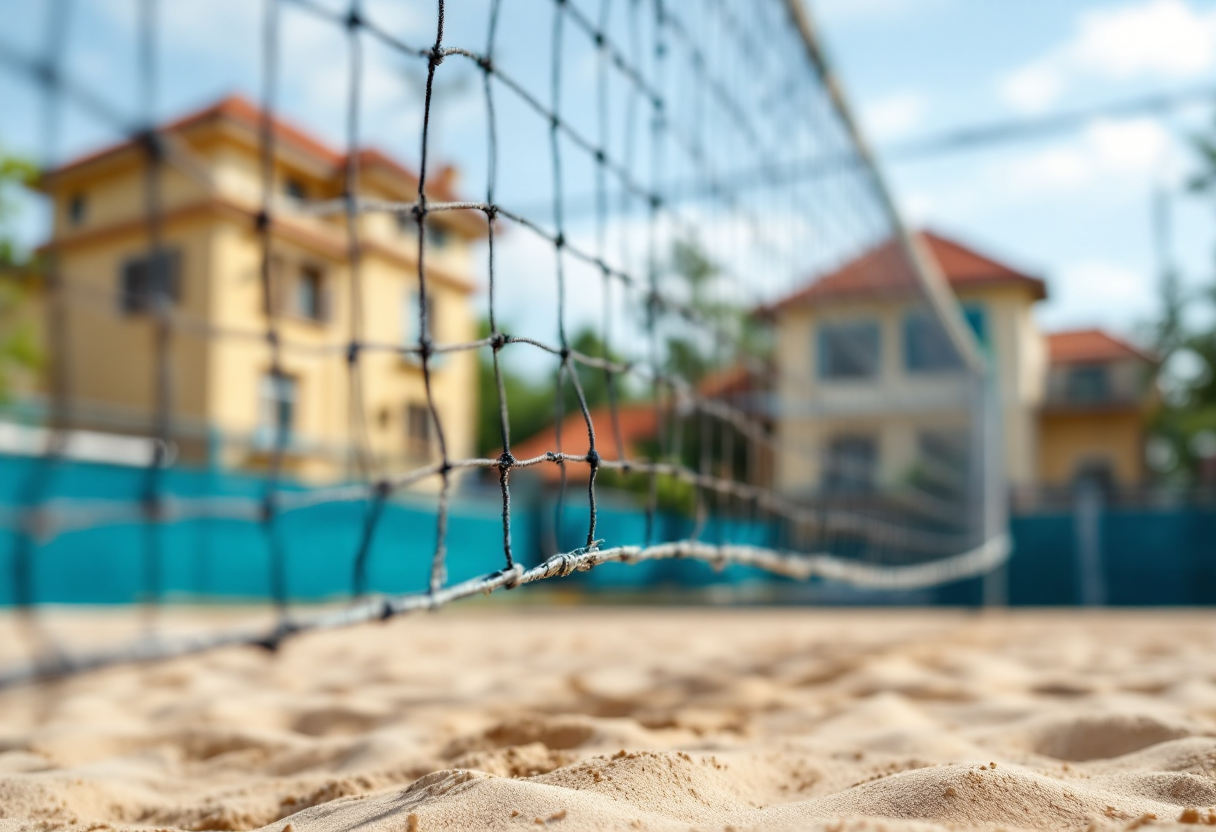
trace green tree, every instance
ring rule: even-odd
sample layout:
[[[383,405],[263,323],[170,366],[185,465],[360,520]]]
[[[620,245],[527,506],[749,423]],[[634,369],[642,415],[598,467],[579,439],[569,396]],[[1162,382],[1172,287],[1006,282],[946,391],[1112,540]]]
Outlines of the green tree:
[[[19,207],[18,190],[31,184],[37,173],[36,168],[28,161],[6,154],[0,148],[0,404],[13,396],[14,378],[19,372],[36,368],[41,360],[34,323],[26,313],[35,264],[18,249],[12,224]]]
[[[511,369],[508,354],[513,350],[532,349],[526,346],[507,346],[500,354],[500,368],[507,405],[512,443],[518,443],[552,427],[556,418],[556,369],[529,376]],[[480,357],[478,382],[479,402],[477,429],[477,443],[480,454],[498,453],[502,446],[499,398],[492,357],[489,351],[483,350]],[[608,380],[603,370],[573,362],[588,408],[597,408],[609,401]],[[584,355],[621,362],[620,356],[606,349],[600,336],[590,327],[579,328],[570,342],[571,349]],[[568,377],[562,385],[562,413],[567,415],[579,409],[578,395]],[[614,386],[619,402],[627,398],[625,386],[618,382]],[[480,338],[489,337],[489,325],[484,320],[480,326]]]
[[[1208,284],[1197,292],[1184,292],[1177,273],[1171,270],[1162,276],[1159,292],[1160,313],[1152,328],[1154,345],[1163,367],[1161,380],[1167,394],[1153,426],[1154,441],[1168,453],[1157,462],[1166,478],[1184,482],[1193,481],[1203,459],[1216,454],[1216,279],[1209,279]],[[1188,184],[1189,192],[1210,197],[1216,193],[1216,134],[1197,137],[1192,141],[1198,168]]]

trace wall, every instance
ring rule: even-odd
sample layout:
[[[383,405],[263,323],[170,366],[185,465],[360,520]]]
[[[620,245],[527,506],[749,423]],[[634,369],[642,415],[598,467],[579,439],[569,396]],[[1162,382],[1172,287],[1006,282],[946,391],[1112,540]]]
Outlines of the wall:
[[[1042,484],[1063,486],[1072,482],[1081,463],[1093,460],[1109,462],[1116,485],[1134,485],[1143,481],[1145,474],[1143,451],[1144,445],[1144,416],[1138,409],[1125,407],[1113,410],[1093,409],[1043,413],[1041,417],[1042,442],[1039,459]]]
[[[1210,542],[1216,538],[1216,505],[1107,510],[1099,516],[1099,559],[1106,602],[1116,605],[1216,605],[1216,562]],[[0,526],[0,605],[13,602],[12,562],[22,544],[31,542],[38,602],[129,603],[144,595],[143,572],[148,536],[145,525],[127,522],[32,542]],[[168,597],[197,596],[266,600],[270,593],[269,546],[262,525],[246,521],[198,520],[156,528]],[[906,603],[979,604],[983,597],[981,580],[962,581],[924,594],[864,593],[837,585],[799,584],[738,566],[717,572],[703,563],[677,560],[636,565],[609,565],[549,586],[588,590],[645,590],[745,584],[770,588],[769,600],[800,599],[823,603]],[[292,512],[280,518],[292,597],[301,600],[318,600],[347,595],[366,503],[354,501]],[[1008,602],[1019,606],[1076,605],[1083,598],[1076,515],[1069,510],[1015,516],[1010,524],[1015,550],[1007,568]],[[369,576],[371,588],[388,592],[425,590],[435,541],[435,497],[408,494],[390,504],[372,542]],[[134,506],[143,493],[147,473],[139,468],[67,462],[44,469],[36,459],[0,456],[0,508],[23,504],[37,475],[46,475],[47,498],[103,498]],[[448,526],[448,569],[453,582],[502,568],[501,505],[492,489],[455,500]],[[512,545],[518,561],[531,566],[554,552],[584,545],[588,518],[585,502],[569,497],[558,540],[553,537],[552,499],[517,487],[512,516]],[[184,497],[208,494],[261,499],[265,485],[257,476],[178,468],[164,473],[165,492]],[[612,545],[644,543],[648,518],[634,505],[602,493],[597,536]],[[714,519],[701,530],[701,540],[782,546],[779,532],[763,522]],[[659,514],[653,529],[655,542],[686,537],[694,526],[691,518]]]
[[[270,368],[260,275],[262,245],[253,223],[262,197],[255,131],[220,121],[202,125],[179,142],[212,177],[213,190],[168,164],[163,171],[164,245],[183,252],[182,299],[175,307],[171,355],[174,428],[187,436],[178,443],[189,460],[200,461],[216,449],[225,464],[258,466],[267,463],[270,435],[258,431],[260,383]],[[63,359],[78,425],[102,430],[146,433],[152,421],[156,354],[150,315],[123,315],[117,308],[122,264],[148,249],[142,154],[130,148],[50,180],[50,194],[56,201],[57,266],[69,285],[66,344],[45,346],[52,359]],[[279,194],[288,175],[301,179],[312,198],[333,198],[342,174],[280,142],[275,169],[273,251],[283,265],[282,293],[289,300],[295,274],[303,263],[322,266],[333,303],[325,323],[293,315],[290,302],[281,304],[281,332],[284,368],[299,384],[296,431],[302,440],[287,459],[287,468],[312,479],[340,477],[346,472],[346,448],[351,439],[346,351],[352,336],[348,238],[343,217],[309,217],[283,211],[289,200]],[[426,402],[420,363],[393,353],[407,330],[416,342],[417,320],[408,321],[407,295],[418,290],[416,235],[401,232],[391,214],[361,216],[363,341],[377,346],[360,354],[368,440],[378,469],[386,473],[416,467],[438,458],[434,443],[429,454],[407,441],[406,405]],[[475,331],[467,221],[443,248],[428,249],[428,290],[436,303],[432,331],[436,343],[472,341]],[[434,358],[432,382],[450,458],[471,456],[475,440],[476,352],[464,352]],[[389,190],[383,176],[366,181],[367,198],[411,200],[400,181]],[[68,198],[85,193],[88,205],[84,225],[69,228],[65,214]],[[217,448],[212,440],[220,435],[239,439]],[[207,338],[217,328],[229,335]],[[441,213],[436,222],[455,222]]]
[[[868,301],[834,301],[782,311],[777,330],[779,373],[777,439],[780,446],[799,449],[797,458],[778,459],[777,483],[785,491],[806,491],[816,486],[822,473],[816,457],[830,437],[841,432],[869,432],[879,436],[881,479],[889,484],[903,475],[915,457],[915,435],[927,427],[967,427],[975,393],[966,377],[957,373],[909,373],[904,366],[902,321],[913,305],[904,301],[872,300]],[[1042,403],[1046,368],[1044,341],[1031,315],[1033,300],[1026,288],[996,286],[959,293],[960,302],[984,309],[994,379],[999,390],[1006,479],[1015,486],[1036,481],[1039,438],[1037,412]],[[861,319],[878,320],[881,328],[881,363],[879,380],[822,380],[817,377],[817,321],[843,322]]]

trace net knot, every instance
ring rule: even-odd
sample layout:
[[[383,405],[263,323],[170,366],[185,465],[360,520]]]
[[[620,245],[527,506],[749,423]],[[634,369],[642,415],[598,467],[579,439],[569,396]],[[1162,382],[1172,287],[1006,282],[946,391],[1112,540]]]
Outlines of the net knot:
[[[594,41],[597,47],[602,49],[605,45],[606,41],[603,32],[597,31],[594,37]]]
[[[255,214],[254,221],[255,229],[259,232],[265,232],[271,227],[271,218],[269,212],[263,209],[259,211]]]
[[[56,88],[59,86],[61,79],[60,75],[53,64],[49,62],[39,62],[32,70],[40,82],[44,85],[51,88]]]
[[[160,494],[152,493],[145,496],[141,502],[141,510],[146,521],[151,522],[157,522],[163,520],[167,513],[164,499]]]
[[[259,521],[263,523],[268,523],[272,521],[275,515],[276,503],[273,494],[267,493],[261,502],[259,509]]]
[[[507,343],[508,339],[506,335],[500,332],[495,332],[490,339],[490,344],[493,350],[496,352],[500,351]]]
[[[554,246],[559,249],[563,248],[566,242],[565,238],[564,233],[558,233],[554,239]]]
[[[514,589],[518,586],[523,575],[523,567],[519,564],[513,564],[512,566],[504,570],[500,573],[503,577],[503,588],[509,590]]]
[[[254,641],[253,645],[264,649],[272,653],[276,653],[280,648],[286,639],[298,630],[297,626],[287,621],[283,621],[274,628],[274,629],[261,639]]]
[[[443,63],[445,56],[444,50],[437,45],[431,49],[429,55],[429,62],[432,67],[436,67]]]
[[[356,29],[363,25],[363,20],[357,9],[351,8],[345,18],[345,24],[348,29]]]
[[[499,208],[495,205],[487,205],[484,209],[485,214],[490,221],[496,220],[499,213]]]
[[[135,143],[139,145],[153,162],[159,162],[163,160],[165,156],[165,149],[163,141],[158,131],[154,128],[146,128],[135,135]]]
[[[586,460],[592,470],[595,471],[599,466],[601,460],[599,455],[595,448],[590,448],[586,455]]]
[[[354,364],[358,359],[361,346],[358,341],[352,341],[347,345],[346,358],[348,364]]]
[[[374,485],[373,489],[375,497],[380,500],[383,500],[390,496],[393,490],[393,485],[388,479],[379,479]]]
[[[517,460],[511,455],[509,451],[504,451],[500,456],[498,460],[498,464],[501,471],[504,473],[512,468],[515,464]]]
[[[563,345],[559,351],[559,355],[563,362],[566,362],[570,358],[571,352],[570,348],[566,345]]]
[[[487,74],[493,73],[495,68],[491,58],[488,56],[481,56],[476,61],[477,65]]]

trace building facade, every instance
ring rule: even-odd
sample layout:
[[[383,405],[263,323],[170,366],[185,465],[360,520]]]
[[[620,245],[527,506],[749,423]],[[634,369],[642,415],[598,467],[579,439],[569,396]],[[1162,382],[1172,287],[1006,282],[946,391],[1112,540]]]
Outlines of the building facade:
[[[366,148],[349,157],[283,121],[273,120],[273,193],[270,215],[271,311],[279,327],[282,372],[275,376],[266,338],[267,312],[262,280],[262,240],[258,221],[263,202],[259,136],[263,115],[248,101],[234,96],[163,127],[159,223],[161,261],[151,258],[147,148],[132,140],[71,162],[45,174],[41,186],[54,208],[53,234],[42,250],[56,278],[42,302],[60,313],[62,342],[47,344],[47,356],[65,381],[72,428],[132,436],[152,435],[157,414],[157,345],[152,284],[161,279],[171,301],[168,356],[171,427],[176,452],[183,460],[235,467],[258,467],[268,463],[280,419],[287,431],[285,467],[306,479],[349,475],[353,448],[363,442],[377,470],[388,472],[416,467],[436,459],[436,427],[427,406],[420,360],[397,349],[418,344],[419,334],[418,226],[412,214],[366,213],[357,218],[358,286],[352,285],[352,237],[341,209],[324,215],[303,209],[315,201],[342,200],[349,166],[356,170],[360,197],[410,203],[417,198],[418,176],[384,154]],[[436,344],[470,341],[475,337],[471,244],[486,232],[484,216],[455,210],[427,215],[426,273],[431,337]],[[434,356],[432,386],[450,457],[471,455],[475,431],[476,353],[459,352]],[[432,178],[428,198],[453,200],[454,173],[448,168]],[[351,342],[360,341],[361,392],[352,386],[348,363]]]
[[[775,321],[778,388],[773,398],[774,425],[778,446],[800,451],[777,460],[776,483],[784,492],[809,495],[840,490],[879,491],[905,483],[926,460],[959,460],[976,451],[976,416],[980,395],[995,403],[995,419],[984,429],[997,440],[996,459],[1009,486],[1065,485],[1088,470],[1108,470],[1114,482],[1132,484],[1143,478],[1144,426],[1153,402],[1148,357],[1103,333],[1091,336],[1122,345],[1120,356],[1079,359],[1062,348],[1075,334],[1043,335],[1034,319],[1034,305],[1047,297],[1046,282],[940,235],[928,232],[917,235],[917,244],[941,274],[989,368],[982,384],[963,368],[895,242],[885,243],[780,301],[769,310]],[[1063,393],[1088,382],[1096,399],[1079,403]],[[1070,381],[1078,372],[1110,381]]]

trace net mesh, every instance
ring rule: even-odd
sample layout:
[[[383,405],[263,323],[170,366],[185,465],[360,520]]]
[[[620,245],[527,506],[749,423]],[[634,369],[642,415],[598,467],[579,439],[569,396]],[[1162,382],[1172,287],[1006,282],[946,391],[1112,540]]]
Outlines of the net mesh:
[[[251,119],[257,143],[241,220],[254,243],[259,312],[252,326],[182,301],[182,270],[172,229],[184,192],[241,202],[183,123],[159,124],[158,103],[165,77],[156,0],[135,2],[136,108],[129,114],[106,88],[65,70],[73,0],[48,5],[39,49],[0,40],[0,68],[30,95],[54,218],[39,257],[11,273],[38,273],[47,347],[43,424],[24,435],[44,447],[1,510],[11,541],[10,597],[37,634],[39,551],[55,538],[129,524],[141,527],[142,595],[152,611],[166,595],[167,528],[205,518],[257,524],[264,538],[278,623],[269,631],[226,631],[171,638],[155,635],[99,652],[76,652],[40,643],[31,664],[10,670],[5,682],[243,642],[274,646],[291,633],[382,618],[616,562],[687,558],[880,588],[923,588],[985,573],[1000,565],[1009,548],[1000,527],[994,419],[983,349],[921,242],[906,233],[857,131],[800,0],[701,0],[556,0],[542,4],[405,4],[428,21],[428,37],[394,33],[387,4],[265,0],[260,19],[260,94]],[[137,155],[142,187],[138,219],[127,228],[147,251],[138,268],[92,282],[66,266],[71,250],[70,195],[56,187],[64,121],[74,111],[106,126]],[[151,379],[123,432],[149,441],[138,499],[59,497],[55,473],[98,425],[90,416],[74,333],[86,324],[82,314],[109,320],[115,362],[128,348]],[[188,406],[193,352],[219,347],[253,350],[265,370],[261,390],[223,394],[261,399],[262,425],[240,441],[262,471],[260,494],[180,493],[165,480],[208,436]],[[345,141],[331,193],[284,193],[285,159],[301,142],[276,116],[291,22],[299,17],[330,27],[346,46],[312,57],[345,78]],[[369,56],[389,55],[421,80],[411,195],[391,199],[377,184],[376,160],[362,148]],[[294,609],[286,519],[337,504],[357,506],[355,550],[332,553],[350,565],[349,604],[337,611]],[[433,501],[427,584],[405,593],[376,594],[370,566],[387,510],[411,493]],[[501,568],[466,580],[447,579],[453,502],[495,487],[501,504],[501,541]],[[451,296],[453,262],[440,239],[455,228],[477,241],[485,331],[455,338],[435,305]],[[286,280],[280,261],[285,239],[301,227],[325,227],[341,234],[339,299]],[[291,425],[297,377],[305,362],[345,404],[345,441],[322,451],[302,448]],[[419,374],[422,394],[406,419],[418,450],[390,445],[375,420],[389,361]],[[411,298],[403,338],[383,326],[380,260],[387,227],[413,247],[397,278]],[[530,566],[516,546],[520,491],[551,515],[541,539],[549,555]],[[518,436],[520,377],[547,379],[551,408],[538,434]],[[464,411],[473,409],[476,361],[487,380],[494,441],[477,446]],[[282,300],[290,290],[298,303],[327,306],[325,337],[301,337]],[[630,539],[604,531],[605,494],[644,520]],[[454,160],[485,178],[461,198],[436,159]],[[457,136],[440,131],[441,101],[476,105]],[[301,458],[324,458],[329,482],[300,487]],[[462,72],[481,88],[455,96],[443,81]],[[218,265],[204,277],[216,293],[230,276]]]

